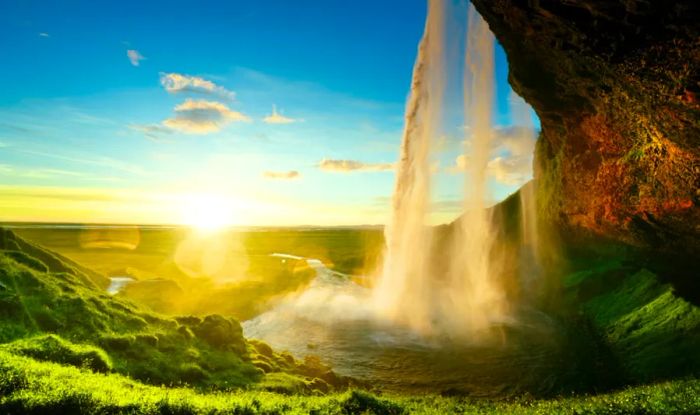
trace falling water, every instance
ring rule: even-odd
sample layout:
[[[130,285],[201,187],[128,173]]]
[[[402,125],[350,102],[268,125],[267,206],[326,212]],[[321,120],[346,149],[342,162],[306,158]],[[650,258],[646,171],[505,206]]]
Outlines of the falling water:
[[[448,294],[450,301],[446,302],[445,313],[454,329],[465,329],[471,332],[483,330],[495,320],[501,320],[506,311],[506,303],[502,288],[494,283],[498,271],[495,267],[500,263],[493,252],[494,234],[486,208],[487,194],[487,170],[494,133],[491,123],[494,94],[494,38],[486,23],[471,5],[468,14],[464,84],[464,113],[466,125],[470,126],[470,137],[465,137],[464,157],[466,161],[464,213],[458,222],[459,227],[454,238],[450,253],[450,266],[448,270]]]
[[[425,222],[430,198],[430,150],[437,132],[444,88],[445,1],[431,0],[425,30],[414,69],[411,93],[406,110],[405,125],[393,202],[392,216],[386,230],[387,248],[384,266],[374,292],[375,307],[382,317],[407,325],[420,332],[429,334],[442,327],[455,331],[472,333],[487,328],[490,323],[503,318],[507,311],[505,298],[500,287],[494,283],[498,262],[493,253],[493,234],[486,208],[487,194],[487,168],[494,134],[491,124],[494,89],[494,38],[485,22],[471,5],[468,13],[464,84],[464,114],[471,136],[466,139],[464,159],[466,163],[464,214],[457,223],[447,257],[447,269],[445,278],[438,278],[430,268],[431,234]]]
[[[535,297],[536,284],[541,273],[541,246],[540,235],[536,212],[535,181],[530,181],[520,188],[520,218],[521,230],[519,262],[521,266],[520,281],[521,289],[524,295],[529,298]],[[518,126],[516,136],[512,141],[517,144],[512,146],[511,151],[512,156],[523,158],[529,165],[533,165],[533,154],[536,137],[535,128],[530,113],[530,109],[522,98],[511,92],[510,103],[510,109],[513,119],[513,123]]]
[[[377,284],[374,293],[375,306],[382,316],[395,321],[401,321],[420,331],[428,331],[431,326],[431,295],[429,275],[429,250],[431,235],[425,224],[425,218],[428,212],[430,187],[430,152],[438,126],[444,89],[444,27],[445,5],[443,0],[430,0],[428,15],[414,68],[410,96],[406,107],[405,124],[397,173],[397,179],[392,204],[392,216],[386,230],[387,250],[382,275]]]

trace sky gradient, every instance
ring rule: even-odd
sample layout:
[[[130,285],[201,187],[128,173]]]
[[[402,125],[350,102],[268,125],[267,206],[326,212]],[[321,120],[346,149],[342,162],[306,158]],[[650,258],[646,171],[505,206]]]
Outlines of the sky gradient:
[[[417,47],[423,30],[426,8],[423,0],[357,1],[201,1],[194,8],[191,2],[23,1],[5,0],[0,5],[0,47],[4,52],[0,71],[0,220],[120,223],[191,223],[203,216],[219,215],[219,220],[235,225],[344,225],[385,223],[387,217],[403,123],[403,113]],[[505,145],[494,148],[490,186],[493,202],[504,198],[531,176],[530,169],[507,140],[517,122],[509,106],[513,96],[507,81],[507,61],[499,46],[496,52],[496,106],[493,120]],[[465,128],[456,124],[447,129],[436,162],[433,222],[447,222],[459,214],[463,176],[455,173]]]

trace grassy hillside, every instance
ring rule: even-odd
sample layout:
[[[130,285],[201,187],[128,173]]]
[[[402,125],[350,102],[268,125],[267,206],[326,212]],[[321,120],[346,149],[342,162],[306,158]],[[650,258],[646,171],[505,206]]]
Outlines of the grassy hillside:
[[[184,228],[144,227],[81,228],[77,227],[53,228],[38,226],[16,227],[15,232],[24,239],[44,246],[64,261],[77,265],[76,261],[99,272],[91,271],[105,288],[109,282],[103,276],[129,276],[138,281],[127,286],[120,294],[160,313],[203,315],[217,313],[244,320],[263,312],[269,300],[296,290],[308,283],[316,275],[304,261],[271,257],[271,253],[282,253],[317,259],[336,271],[357,275],[369,273],[376,268],[383,245],[383,234],[380,228],[356,229],[268,229],[241,231],[228,231],[211,235],[199,235]],[[35,246],[24,242],[24,246]]]
[[[199,393],[191,389],[148,386],[120,375],[94,373],[84,369],[44,362],[0,351],[0,412],[9,413],[132,414],[280,414],[285,413],[308,414],[437,414],[459,413],[480,414],[690,414],[700,413],[700,381],[682,380],[632,388],[623,391],[595,396],[566,397],[552,400],[533,400],[525,397],[507,402],[476,400],[466,398],[434,396],[378,396],[366,392],[356,391],[320,396],[287,395],[258,391]]]
[[[264,342],[250,342],[243,338],[241,326],[236,320],[218,315],[179,317],[165,317],[146,310],[127,300],[109,295],[93,281],[91,276],[40,247],[30,244],[8,231],[2,231],[0,250],[0,344],[3,351],[42,360],[124,374],[147,383],[171,385],[189,385],[200,388],[216,388],[255,387],[310,392],[314,390],[328,390],[335,386],[343,387],[348,383],[315,361],[299,362],[287,354],[274,353]],[[50,258],[49,265],[43,261]]]
[[[664,271],[655,272],[646,267],[650,262],[635,250],[597,240],[595,247],[586,247],[569,253],[571,272],[563,277],[562,282],[564,293],[563,304],[589,321],[613,355],[620,367],[622,377],[628,382],[641,382],[685,376],[700,376],[700,307],[682,296],[678,289],[664,276]]]

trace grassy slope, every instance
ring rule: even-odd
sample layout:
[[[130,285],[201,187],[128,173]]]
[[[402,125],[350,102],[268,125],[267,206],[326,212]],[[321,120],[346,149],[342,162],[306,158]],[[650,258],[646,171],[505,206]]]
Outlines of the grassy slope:
[[[218,315],[199,317],[166,317],[145,310],[127,300],[108,295],[89,278],[67,265],[50,267],[27,251],[42,257],[51,253],[31,244],[31,249],[15,250],[0,249],[0,343],[3,350],[49,361],[95,368],[124,374],[148,383],[173,385],[186,384],[202,388],[210,387],[223,388],[249,386],[278,389],[288,388],[301,392],[330,389],[329,383],[342,387],[346,382],[316,362],[298,362],[289,355],[276,353],[263,343],[245,341],[240,325],[236,320]],[[20,248],[27,243],[9,232],[2,232],[2,247]]]
[[[680,297],[672,285],[664,282],[660,276],[643,267],[643,261],[633,252],[600,244],[597,249],[588,249],[585,257],[573,256],[574,271],[562,279],[566,303],[588,319],[614,354],[621,367],[624,379],[629,382],[642,382],[684,376],[700,376],[700,308]]]
[[[394,396],[382,397],[358,391],[318,396],[284,395],[258,391],[220,392],[201,394],[190,389],[147,386],[119,375],[94,373],[87,370],[38,361],[0,351],[0,411],[7,413],[34,413],[109,414],[120,413],[143,414],[179,414],[202,413],[234,414],[273,414],[284,413],[317,414],[357,413],[374,414],[436,414],[459,413],[528,414],[620,414],[633,413],[656,414],[689,414],[700,413],[700,381],[680,380],[633,388],[603,395],[574,397],[549,400],[532,400],[525,398],[509,402],[474,400],[464,398],[433,396],[409,397]]]

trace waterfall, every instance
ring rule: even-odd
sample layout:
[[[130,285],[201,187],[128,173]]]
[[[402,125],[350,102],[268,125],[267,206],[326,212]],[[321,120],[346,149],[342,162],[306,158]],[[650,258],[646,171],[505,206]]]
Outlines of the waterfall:
[[[494,236],[486,207],[488,199],[487,171],[494,133],[491,121],[494,98],[494,38],[486,23],[470,4],[468,12],[466,48],[464,60],[464,115],[467,134],[464,151],[464,215],[454,224],[451,242],[442,256],[447,258],[442,275],[436,275],[432,265],[433,235],[426,222],[430,210],[431,152],[437,145],[445,87],[445,16],[452,15],[446,8],[455,6],[443,0],[430,0],[424,34],[419,46],[407,107],[390,220],[385,231],[387,244],[384,263],[373,290],[373,306],[381,318],[407,326],[423,334],[431,334],[444,328],[452,332],[472,333],[488,328],[491,323],[502,320],[509,310],[503,290],[495,281],[500,263],[493,250]]]
[[[466,163],[464,213],[457,224],[458,228],[450,249],[450,261],[447,273],[448,278],[447,293],[449,300],[443,306],[448,309],[443,311],[452,330],[480,331],[488,327],[493,320],[502,318],[506,310],[506,303],[502,290],[494,281],[498,271],[496,267],[500,264],[493,251],[494,233],[491,228],[491,221],[486,208],[487,194],[487,167],[490,157],[494,133],[491,121],[494,98],[494,38],[486,23],[471,5],[468,14],[464,80],[464,109],[465,125],[471,126],[465,139],[464,158]]]
[[[431,239],[430,231],[424,223],[429,208],[430,184],[430,153],[438,126],[444,90],[444,29],[445,7],[444,0],[430,0],[424,34],[420,43],[413,73],[411,89],[405,113],[405,125],[403,134],[395,188],[392,201],[392,215],[385,232],[387,251],[381,276],[374,290],[374,305],[381,315],[391,320],[403,322],[420,331],[428,331],[431,326],[431,293],[429,276],[429,255]]]

